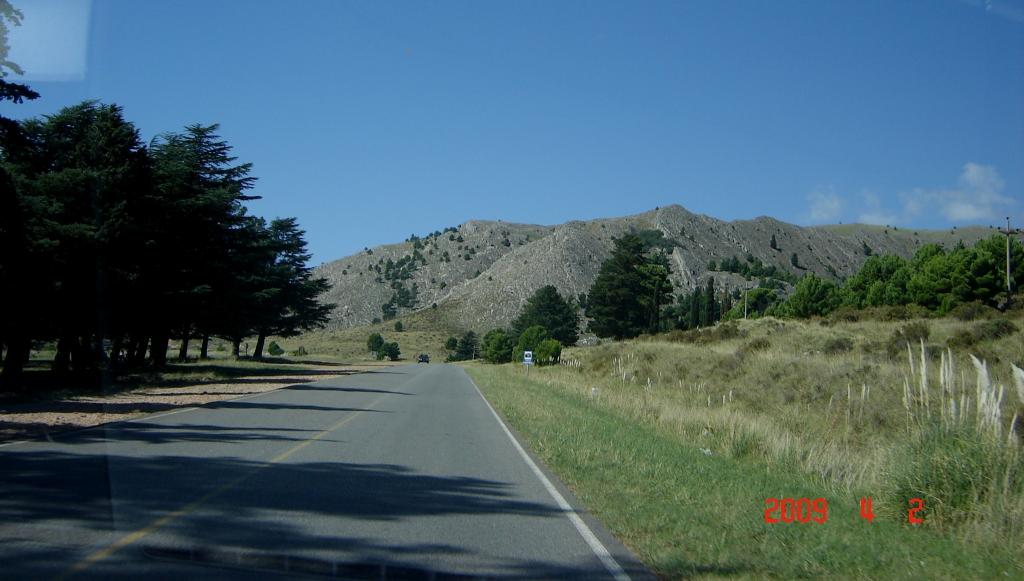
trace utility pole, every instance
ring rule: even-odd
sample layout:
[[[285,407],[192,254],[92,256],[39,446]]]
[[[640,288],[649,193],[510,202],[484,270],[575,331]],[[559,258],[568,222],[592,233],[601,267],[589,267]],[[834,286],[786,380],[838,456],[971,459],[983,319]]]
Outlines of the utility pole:
[[[747,297],[748,289],[746,285],[744,285],[744,320],[748,319],[747,318],[748,310],[748,304]]]
[[[1006,246],[1006,278],[1008,297],[1008,301],[1012,291],[1011,264],[1011,245],[1010,234],[1011,230],[1010,225],[1010,217],[1006,216],[1006,231],[1007,235]]]
[[[1007,299],[1007,307],[1009,307],[1012,301],[1013,285],[1011,258],[1011,236],[1022,233],[1022,230],[1012,230],[1010,224],[1010,217],[1006,216],[1006,230],[1000,232],[1006,235],[1006,277]]]

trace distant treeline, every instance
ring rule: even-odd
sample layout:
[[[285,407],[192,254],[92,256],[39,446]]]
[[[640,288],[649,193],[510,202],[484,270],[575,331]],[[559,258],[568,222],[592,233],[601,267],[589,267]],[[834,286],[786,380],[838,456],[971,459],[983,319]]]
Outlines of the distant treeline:
[[[749,317],[770,316],[801,318],[826,315],[840,309],[914,305],[931,313],[942,315],[963,304],[978,302],[995,308],[1007,299],[1006,278],[1006,237],[994,235],[967,248],[962,242],[949,251],[936,243],[922,246],[910,260],[894,255],[870,256],[857,273],[838,284],[809,273],[797,281],[793,292],[786,299],[772,285],[753,288],[746,293],[746,309]],[[744,298],[740,289],[716,290],[712,278],[703,288],[678,295],[676,303],[668,308],[664,328],[670,325],[683,329],[705,326],[719,321],[744,318]],[[1018,240],[1011,238],[1011,271],[1019,273],[1024,267],[1024,248]]]
[[[843,307],[859,309],[870,307],[916,305],[936,314],[946,314],[962,304],[978,302],[995,308],[1009,299],[1006,280],[1007,237],[996,234],[967,248],[962,242],[948,250],[937,244],[923,245],[910,260],[893,255],[870,256],[859,271],[839,285],[809,274],[798,282],[793,293],[784,301],[766,310],[767,314],[796,317],[824,315]],[[1024,266],[1024,246],[1011,236],[1011,272],[1019,274]],[[1016,291],[1015,283],[1011,277],[1011,289]]]
[[[709,267],[761,278],[759,286],[745,291],[738,288],[719,288],[712,276],[692,291],[675,294],[668,278],[670,270],[664,238],[644,233],[628,233],[616,239],[612,256],[604,262],[588,297],[580,302],[590,320],[588,329],[600,337],[626,338],[673,329],[689,329],[709,326],[721,321],[749,317],[771,316],[801,318],[826,315],[840,309],[914,305],[922,311],[942,315],[963,304],[978,303],[993,307],[1003,306],[1009,298],[1006,286],[1006,237],[996,234],[969,247],[961,243],[948,250],[937,244],[923,245],[910,260],[891,255],[869,257],[858,272],[839,284],[809,272],[799,279],[748,256],[745,264],[732,257]],[[1011,238],[1011,272],[1019,273],[1024,266],[1024,248],[1018,240]],[[788,296],[783,295],[780,279],[796,284]]]
[[[89,101],[48,116],[18,122],[4,120],[0,138],[0,340],[6,349],[2,381],[15,387],[33,341],[57,341],[54,368],[61,371],[146,363],[163,365],[170,338],[181,340],[179,356],[185,359],[190,338],[201,339],[200,357],[206,357],[210,336],[227,338],[236,348],[243,337],[259,335],[255,355],[259,358],[266,335],[289,336],[324,324],[333,305],[321,305],[316,298],[328,289],[327,281],[312,278],[304,234],[293,217],[268,221],[248,214],[245,205],[255,181],[249,163],[237,163],[229,145],[217,135],[218,125],[190,125],[183,132],[160,135],[146,146],[118,106]]]

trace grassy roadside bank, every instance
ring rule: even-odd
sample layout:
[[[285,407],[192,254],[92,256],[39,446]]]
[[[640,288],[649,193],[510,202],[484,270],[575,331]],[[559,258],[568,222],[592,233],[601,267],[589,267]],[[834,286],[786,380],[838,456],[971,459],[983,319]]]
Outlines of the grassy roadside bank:
[[[859,518],[859,497],[873,496],[876,514],[887,512],[877,490],[853,484],[844,492],[805,472],[780,463],[759,462],[743,455],[732,455],[666,427],[653,412],[649,420],[620,405],[602,389],[592,398],[589,389],[561,368],[534,369],[528,381],[517,366],[466,365],[466,369],[501,415],[524,437],[532,450],[571,488],[583,504],[601,520],[655,572],[665,578],[786,578],[809,577],[848,578],[1020,578],[1024,570],[1015,549],[963,543],[952,535],[932,528],[910,526],[892,516],[878,515],[871,524]],[[824,523],[765,524],[765,498],[827,498],[829,519]]]

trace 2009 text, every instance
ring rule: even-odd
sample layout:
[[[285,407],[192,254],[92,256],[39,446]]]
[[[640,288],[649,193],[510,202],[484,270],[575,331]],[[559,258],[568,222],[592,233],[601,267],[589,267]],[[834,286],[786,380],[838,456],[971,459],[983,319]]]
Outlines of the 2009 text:
[[[769,524],[786,523],[811,523],[822,524],[826,522],[828,517],[828,508],[826,499],[821,497],[813,499],[803,498],[794,499],[787,497],[781,499],[772,497],[765,499],[764,522]],[[918,515],[924,508],[924,501],[918,497],[908,500],[907,522],[914,525],[923,523],[923,517]],[[859,505],[859,517],[869,523],[873,522],[874,516],[872,497],[861,497]]]

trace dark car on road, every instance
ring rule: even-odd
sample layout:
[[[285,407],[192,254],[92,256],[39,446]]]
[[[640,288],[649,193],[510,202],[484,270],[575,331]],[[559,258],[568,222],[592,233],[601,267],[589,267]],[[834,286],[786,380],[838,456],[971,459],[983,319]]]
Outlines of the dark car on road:
[[[420,354],[417,359],[418,364],[419,363],[428,363],[430,362],[429,357],[429,355],[425,354]]]

